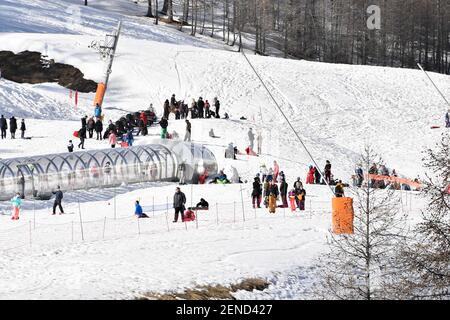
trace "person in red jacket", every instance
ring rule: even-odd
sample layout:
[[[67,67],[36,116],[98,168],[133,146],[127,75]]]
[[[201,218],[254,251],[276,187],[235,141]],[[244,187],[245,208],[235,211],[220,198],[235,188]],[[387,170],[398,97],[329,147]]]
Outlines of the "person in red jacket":
[[[315,178],[315,168],[312,166],[310,166],[309,169],[306,181],[306,184],[314,184]]]
[[[140,119],[144,122],[144,125],[147,126],[148,124],[148,119],[146,114],[144,114],[146,113],[142,111],[140,115]]]

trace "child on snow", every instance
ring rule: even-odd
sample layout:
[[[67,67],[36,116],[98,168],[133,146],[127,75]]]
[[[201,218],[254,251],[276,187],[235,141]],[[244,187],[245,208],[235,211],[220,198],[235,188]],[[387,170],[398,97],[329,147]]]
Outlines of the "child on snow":
[[[19,214],[22,202],[22,201],[20,193],[17,193],[16,196],[11,199],[12,209],[13,213],[12,220],[19,220]]]

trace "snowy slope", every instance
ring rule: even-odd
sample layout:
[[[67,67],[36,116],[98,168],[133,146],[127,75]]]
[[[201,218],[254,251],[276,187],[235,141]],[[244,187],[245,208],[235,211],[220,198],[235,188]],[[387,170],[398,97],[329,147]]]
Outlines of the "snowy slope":
[[[256,210],[257,219],[249,219],[244,223],[232,223],[233,203],[241,200],[239,186],[224,188],[197,186],[184,188],[190,203],[204,197],[212,203],[219,202],[219,220],[225,222],[217,224],[214,208],[201,222],[198,230],[191,224],[187,232],[184,225],[172,226],[168,233],[164,209],[148,222],[141,237],[136,236],[136,220],[129,218],[133,211],[133,200],[140,198],[147,210],[154,199],[162,210],[174,191],[174,185],[146,185],[142,186],[124,186],[117,190],[95,190],[67,194],[65,198],[68,216],[49,216],[51,201],[34,204],[26,200],[22,219],[19,224],[12,222],[7,215],[0,215],[0,250],[13,247],[16,240],[21,249],[4,251],[0,256],[0,269],[16,269],[16,274],[0,273],[0,298],[109,298],[130,297],[134,292],[177,289],[201,283],[229,283],[246,277],[261,276],[277,281],[279,285],[256,297],[289,298],[305,298],[313,282],[314,259],[325,250],[327,230],[330,226],[330,194],[325,187],[308,187],[308,213],[269,216],[265,210]],[[98,81],[102,78],[103,63],[96,52],[88,48],[92,41],[100,40],[115,27],[119,19],[123,20],[123,30],[104,106],[106,120],[117,118],[127,112],[147,108],[151,102],[161,112],[162,103],[174,93],[188,102],[201,96],[211,101],[216,95],[222,103],[222,111],[230,114],[231,120],[193,120],[193,140],[213,150],[221,168],[235,167],[243,178],[251,182],[261,163],[270,166],[275,159],[288,176],[290,186],[297,176],[304,178],[310,161],[295,139],[241,54],[224,49],[224,45],[207,37],[193,38],[166,25],[156,26],[145,17],[145,5],[126,0],[106,1],[90,1],[91,7],[78,6],[76,0],[0,0],[0,50],[39,51],[60,62],[71,64],[80,69],[87,78]],[[372,143],[391,168],[412,178],[424,174],[421,163],[423,149],[437,141],[444,130],[430,130],[430,125],[441,124],[446,107],[421,72],[413,70],[326,64],[249,55],[250,58],[321,166],[329,158],[336,176],[348,181],[353,171],[354,162],[365,143]],[[64,152],[67,141],[80,126],[79,116],[92,113],[93,94],[81,94],[78,109],[68,97],[69,91],[54,84],[20,85],[2,79],[0,83],[0,112],[27,118],[29,141],[0,140],[0,158]],[[258,158],[243,156],[236,161],[224,159],[223,152],[228,143],[235,142],[242,151],[248,144],[247,132],[250,127],[260,130],[263,136],[263,155]],[[77,230],[74,235],[75,241],[70,241],[70,225],[78,223],[78,200],[85,220],[92,222],[86,231],[88,241],[82,242]],[[112,204],[115,197],[121,222],[107,222],[117,231],[108,231],[104,240],[98,238],[102,231],[104,217],[112,218]],[[430,74],[446,95],[450,95],[449,76]],[[184,135],[185,122],[171,120],[169,130]],[[159,128],[151,128],[149,137],[136,139],[137,144],[151,143],[158,135]],[[87,140],[87,149],[108,148],[107,142]],[[38,226],[32,233],[32,251],[27,247],[29,222]],[[416,215],[424,204],[416,198],[410,210]],[[251,184],[244,184],[243,198],[248,201]],[[0,203],[0,212],[9,213],[9,203]],[[219,139],[208,138],[208,132],[212,127]],[[237,215],[243,214],[238,204]],[[248,208],[249,218],[255,213]]]

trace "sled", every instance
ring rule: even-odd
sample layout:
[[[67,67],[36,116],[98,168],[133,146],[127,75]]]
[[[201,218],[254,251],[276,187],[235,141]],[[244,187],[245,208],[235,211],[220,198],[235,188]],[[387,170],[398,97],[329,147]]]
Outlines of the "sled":
[[[187,210],[183,215],[183,222],[190,222],[195,221],[196,217],[195,212],[191,210]]]
[[[290,199],[290,207],[292,212],[295,212],[296,210],[296,205],[295,196],[291,196],[289,197]]]
[[[120,146],[123,148],[128,148],[129,147],[128,142],[120,142]]]
[[[73,134],[74,137],[79,138],[79,132],[77,131],[76,130]]]
[[[440,126],[431,126],[431,129],[439,129],[442,127]]]
[[[248,146],[245,150],[247,155],[254,156],[259,156],[249,147]]]

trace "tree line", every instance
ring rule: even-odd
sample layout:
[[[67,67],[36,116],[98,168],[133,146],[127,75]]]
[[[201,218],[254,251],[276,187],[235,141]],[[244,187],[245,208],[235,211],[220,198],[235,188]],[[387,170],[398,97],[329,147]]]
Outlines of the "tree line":
[[[450,74],[449,52],[450,48],[450,0],[444,0],[256,0],[164,0],[162,7],[158,8],[158,0],[148,0],[148,16],[153,17],[161,15],[167,16],[169,22],[176,22],[181,31],[187,31],[194,36],[198,33],[220,38],[229,45],[243,47],[243,35],[251,40],[253,50],[260,55],[267,55],[275,48],[288,58],[334,63],[373,65],[394,67],[415,68],[417,63],[421,63],[426,70]],[[381,10],[381,28],[374,30],[368,29],[367,22],[372,13],[366,11],[370,5],[377,5]]]

